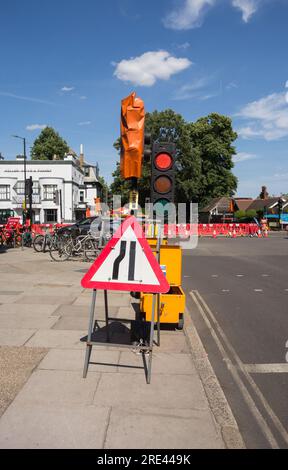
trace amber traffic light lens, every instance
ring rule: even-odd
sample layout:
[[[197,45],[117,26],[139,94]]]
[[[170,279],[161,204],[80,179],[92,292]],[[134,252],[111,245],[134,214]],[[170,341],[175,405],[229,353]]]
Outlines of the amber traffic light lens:
[[[159,176],[155,181],[154,186],[154,190],[159,193],[164,194],[168,193],[171,189],[172,185],[171,179],[169,177],[165,176]]]
[[[157,155],[155,159],[155,165],[157,168],[158,169],[163,171],[165,170],[169,170],[172,166],[173,162],[172,158],[169,154],[165,153],[161,153]]]

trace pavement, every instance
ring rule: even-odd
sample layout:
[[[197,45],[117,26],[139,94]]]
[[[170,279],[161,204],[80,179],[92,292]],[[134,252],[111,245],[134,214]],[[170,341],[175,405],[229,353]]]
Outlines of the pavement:
[[[235,417],[247,448],[288,448],[288,405],[287,398],[288,376],[288,319],[287,312],[288,290],[288,233],[276,233],[265,239],[248,238],[230,239],[200,239],[197,249],[183,252],[183,287],[187,296],[187,304],[195,326],[207,353],[211,363]]]
[[[243,448],[244,444],[234,417],[187,311],[185,331],[167,330],[161,332],[161,348],[154,346],[151,385],[146,384],[142,356],[136,355],[132,350],[119,347],[109,348],[105,345],[95,346],[93,350],[87,378],[82,378],[88,326],[88,318],[92,292],[81,288],[80,281],[89,267],[87,263],[72,261],[61,263],[52,262],[48,254],[34,253],[32,249],[13,249],[0,253],[0,448],[37,448],[144,449]],[[118,318],[135,319],[135,300],[129,294],[108,292],[109,315]],[[96,316],[100,329],[104,323],[104,297],[102,292],[97,293]],[[127,333],[127,323],[118,330]]]

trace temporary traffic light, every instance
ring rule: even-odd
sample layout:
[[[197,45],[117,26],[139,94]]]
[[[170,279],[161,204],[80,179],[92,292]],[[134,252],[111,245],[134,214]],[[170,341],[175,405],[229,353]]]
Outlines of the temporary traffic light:
[[[54,204],[59,205],[59,191],[57,190],[55,190],[53,196],[53,200]]]
[[[31,176],[30,178],[25,180],[25,192],[26,196],[31,197],[33,193],[33,181]]]
[[[144,103],[141,99],[136,97],[136,93],[134,92],[122,101],[121,112],[121,152],[120,165],[121,175],[123,179],[140,178],[142,174],[142,164],[144,149],[144,134],[145,116]]]
[[[176,151],[176,145],[173,143],[154,143],[153,145],[151,162],[152,166],[151,171],[151,204],[161,203],[164,207],[169,202],[174,202],[175,192],[175,173]]]

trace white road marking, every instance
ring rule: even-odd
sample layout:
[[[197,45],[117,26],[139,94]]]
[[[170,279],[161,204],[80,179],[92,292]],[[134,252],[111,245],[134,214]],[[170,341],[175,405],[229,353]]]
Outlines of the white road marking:
[[[225,289],[222,289],[222,292],[230,292],[230,290],[226,289],[228,290]]]
[[[216,275],[212,275],[213,278],[218,278],[220,276]]]
[[[250,373],[288,373],[288,363],[279,363],[277,364],[245,364],[244,366],[247,372]]]
[[[262,277],[269,277],[271,275],[267,274],[262,274]]]
[[[238,278],[243,277],[245,276],[242,274],[237,274],[236,277],[240,277]]]
[[[263,292],[263,289],[254,289],[254,292]]]
[[[288,443],[288,433],[274,412],[258,387],[252,378],[246,370],[244,365],[237,354],[232,345],[227,338],[212,312],[198,291],[193,291],[189,293],[194,300],[219,349],[222,355],[225,360],[230,371],[242,394],[244,399],[266,437],[272,448],[280,448],[270,428],[257,407],[256,404],[238,373],[237,370],[228,357],[225,349],[222,343],[223,342],[226,347],[230,352],[237,366],[241,371],[257,396],[276,428],[282,436],[286,443]],[[214,329],[202,306],[203,304],[206,311],[215,325]],[[202,304],[202,305],[198,302],[198,296]],[[222,341],[220,341],[219,337],[221,337]]]

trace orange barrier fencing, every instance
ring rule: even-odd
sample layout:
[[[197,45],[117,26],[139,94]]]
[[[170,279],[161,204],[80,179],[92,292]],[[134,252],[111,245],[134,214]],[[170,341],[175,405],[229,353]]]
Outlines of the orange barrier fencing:
[[[218,236],[235,237],[233,238],[244,236],[255,236],[259,230],[259,226],[256,224],[244,224],[233,223],[229,224],[168,224],[164,225],[164,235],[170,237],[178,237],[183,238],[198,234],[199,237],[208,237],[217,238]]]

